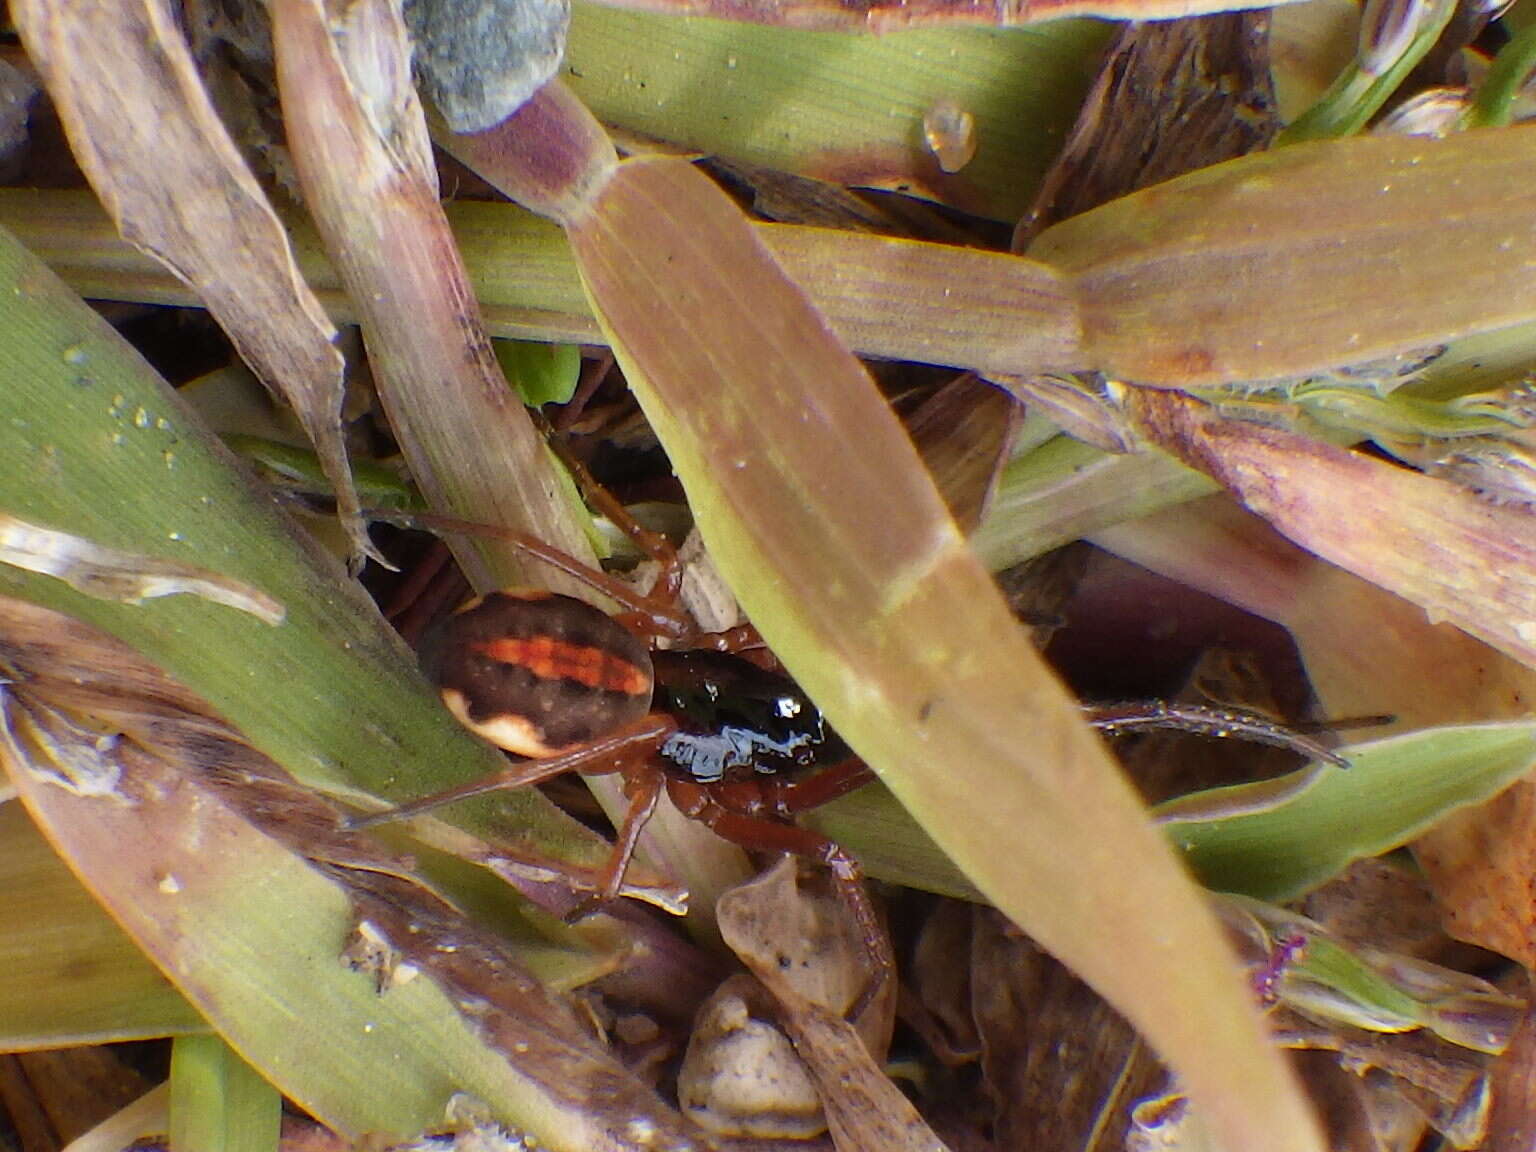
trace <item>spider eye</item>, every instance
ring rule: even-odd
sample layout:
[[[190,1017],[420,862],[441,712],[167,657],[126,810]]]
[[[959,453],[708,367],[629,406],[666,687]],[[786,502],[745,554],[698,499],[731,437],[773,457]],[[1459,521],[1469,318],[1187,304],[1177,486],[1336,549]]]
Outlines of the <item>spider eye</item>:
[[[779,696],[775,704],[775,713],[782,718],[792,718],[800,714],[802,710],[802,704],[798,699],[792,696]]]

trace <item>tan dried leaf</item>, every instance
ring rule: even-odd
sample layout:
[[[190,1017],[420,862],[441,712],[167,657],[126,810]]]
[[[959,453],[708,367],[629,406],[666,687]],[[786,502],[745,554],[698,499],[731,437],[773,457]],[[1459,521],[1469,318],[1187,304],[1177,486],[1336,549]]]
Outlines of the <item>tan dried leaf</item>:
[[[281,604],[252,586],[200,567],[102,546],[71,534],[49,529],[0,512],[0,563],[55,577],[87,595],[130,603],[177,594],[194,595],[250,614],[271,625],[281,624],[286,614]]]
[[[385,0],[349,4],[339,27],[321,0],[279,0],[271,5],[278,78],[289,143],[307,202],[363,330],[375,383],[414,480],[434,510],[527,531],[570,554],[592,563],[592,548],[570,515],[554,467],[496,361],[457,247],[442,212],[423,112],[408,79],[409,44],[398,11]],[[523,556],[506,544],[449,542],[471,582],[482,591],[524,579]],[[580,595],[586,590],[542,566],[536,581]]]
[[[1131,389],[1127,401],[1142,434],[1186,463],[1213,476],[1253,511],[1308,550],[1422,607],[1434,619],[1447,621],[1526,664],[1536,666],[1536,562],[1536,519],[1526,509],[1491,505],[1455,485],[1290,432],[1222,418],[1204,404],[1183,394],[1154,389]]]
[[[786,857],[760,877],[723,895],[717,909],[721,935],[781,1005],[783,1026],[820,1089],[829,1127],[839,1152],[947,1152],[943,1144],[884,1073],[857,1028],[842,1016],[855,999],[866,973],[857,959],[860,947],[846,917],[837,917],[838,906],[825,899],[810,899],[797,888],[795,861]],[[859,977],[851,987],[848,977]]]
[[[219,118],[199,78],[186,43],[166,0],[18,0],[10,10],[65,126],[74,154],[124,238],[160,261],[198,294],[265,385],[291,404],[314,444],[337,495],[339,511],[356,556],[371,554],[347,463],[340,425],[343,359],[333,344],[336,331],[296,266],[284,229]]]

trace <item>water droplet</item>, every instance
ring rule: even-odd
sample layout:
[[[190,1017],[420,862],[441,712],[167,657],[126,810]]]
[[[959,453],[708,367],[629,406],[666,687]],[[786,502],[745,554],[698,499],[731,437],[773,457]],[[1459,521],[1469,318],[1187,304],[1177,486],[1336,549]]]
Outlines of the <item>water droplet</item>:
[[[957,172],[970,162],[977,150],[977,142],[974,117],[953,100],[942,99],[929,108],[923,119],[924,137],[928,148],[937,160],[942,171],[949,173]]]

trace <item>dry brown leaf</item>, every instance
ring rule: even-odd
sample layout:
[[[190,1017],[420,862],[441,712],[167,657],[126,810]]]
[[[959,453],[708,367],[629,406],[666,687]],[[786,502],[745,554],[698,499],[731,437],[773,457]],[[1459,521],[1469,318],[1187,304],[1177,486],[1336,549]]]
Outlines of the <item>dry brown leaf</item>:
[[[979,1053],[979,1039],[971,1006],[971,965],[960,962],[970,954],[973,905],[956,900],[939,901],[923,922],[912,949],[910,962],[903,966],[902,979],[914,996],[902,1006],[909,1012],[914,1003],[921,1011],[908,1017],[907,1023],[918,1030],[928,1048],[939,1061],[948,1066],[957,1067],[975,1060]]]
[[[1099,996],[990,909],[976,909],[973,922],[971,966],[971,1005],[982,1046],[982,1067],[997,1106],[996,1135],[999,1148],[1041,1147],[1109,1152],[1124,1137],[1132,1105],[1162,1084],[1167,1074],[1126,1021]]]
[[[194,290],[262,381],[292,406],[312,440],[337,496],[339,512],[356,558],[371,554],[348,466],[340,426],[343,360],[333,343],[336,331],[296,266],[285,231],[217,115],[201,83],[187,45],[166,0],[17,0],[10,10],[66,128],[75,156],[124,238],[157,259]]]
[[[1330,1152],[1410,1152],[1419,1147],[1427,1128],[1424,1118],[1399,1097],[1393,1098],[1379,1088],[1377,1081],[1364,1079],[1351,1070],[1343,1068],[1328,1053],[1305,1052],[1296,1054],[1293,1061],[1327,1128]]]
[[[780,1003],[783,1025],[819,1087],[835,1145],[840,1152],[947,1152],[944,1146],[882,1070],[857,1028],[841,1015],[852,998],[818,985],[817,974],[825,970],[811,966],[811,958],[828,945],[827,936],[853,937],[845,918],[841,928],[827,922],[828,904],[807,902],[797,890],[795,861],[785,857],[769,871],[724,895],[717,906],[721,933],[733,950]],[[858,945],[844,945],[845,952],[856,952]],[[827,1007],[842,998],[842,1008]]]
[[[1023,408],[1007,392],[968,373],[959,376],[935,392],[903,421],[956,522],[969,535],[980,523],[993,496],[1002,467],[1008,460]]]
[[[1536,1144],[1536,996],[1532,996],[1529,975],[1518,980],[1528,998],[1529,1006],[1504,1057],[1493,1065],[1491,1080],[1493,1102],[1483,1152],[1526,1152]]]
[[[410,82],[409,51],[399,13],[382,0],[349,5],[335,25],[321,0],[281,0],[272,6],[274,44],[289,144],[311,211],[361,323],[378,392],[414,478],[434,510],[522,530],[590,564],[591,546],[569,515],[553,464],[495,359],[453,238],[443,215],[423,112]],[[503,543],[449,541],[472,584],[482,591],[517,581],[527,558]],[[541,566],[538,581],[581,596],[586,589]]]
[[[87,1131],[139,1097],[150,1087],[144,1076],[120,1059],[116,1050],[105,1045],[48,1051],[0,1055],[0,1103],[14,1129],[20,1152],[52,1152],[83,1136]]]
[[[1305,548],[1422,607],[1432,618],[1446,620],[1528,665],[1536,666],[1536,555],[1536,518],[1526,509],[1488,504],[1461,487],[1290,432],[1222,418],[1205,404],[1178,392],[1133,388],[1128,402],[1143,435],[1187,464],[1213,476],[1250,508]]]
[[[1424,1030],[1398,1034],[1375,1033],[1334,1025],[1319,1025],[1281,1006],[1274,1011],[1272,1022],[1278,1041],[1291,1049],[1335,1053],[1342,1066],[1360,1076],[1379,1081],[1381,1089],[1417,1111],[1458,1148],[1476,1148],[1486,1123],[1489,1103],[1487,1080],[1491,1057],[1456,1046]]]
[[[1269,68],[1267,12],[1226,13],[1173,22],[1128,25],[1111,47],[1069,138],[1015,232],[1013,250],[1023,251],[1032,237],[1053,222],[1084,212],[1116,197],[1265,147],[1279,128]]]
[[[1477,809],[1452,816],[1430,835],[1415,843],[1415,854],[1434,886],[1449,934],[1510,956],[1529,968],[1536,967],[1536,895],[1530,880],[1536,873],[1536,784],[1524,780]]]
[[[1447,950],[1453,946],[1440,924],[1429,886],[1420,872],[1385,859],[1357,860],[1335,878],[1308,895],[1298,908],[1350,947],[1368,946],[1448,965]]]

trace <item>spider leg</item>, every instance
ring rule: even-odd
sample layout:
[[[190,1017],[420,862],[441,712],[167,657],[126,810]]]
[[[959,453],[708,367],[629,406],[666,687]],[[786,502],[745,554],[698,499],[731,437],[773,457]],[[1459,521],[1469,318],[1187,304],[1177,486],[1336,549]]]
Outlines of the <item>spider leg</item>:
[[[395,807],[349,819],[346,826],[353,831],[417,816],[454,802],[483,794],[536,784],[568,772],[578,771],[588,774],[604,774],[622,770],[634,760],[650,758],[676,730],[676,722],[669,717],[652,713],[612,735],[597,739],[548,757],[519,761],[498,772]]]
[[[570,576],[608,597],[626,609],[625,616],[645,635],[682,639],[694,634],[695,625],[685,612],[677,606],[675,593],[669,589],[674,577],[667,574],[668,587],[643,595],[622,580],[592,567],[528,534],[513,529],[424,512],[409,512],[386,508],[368,508],[363,511],[372,520],[444,534],[455,534],[496,539],[506,542],[525,554]],[[654,536],[646,530],[636,525],[636,530]]]
[[[766,645],[760,634],[754,626],[749,623],[739,625],[721,632],[701,633],[689,639],[686,646],[690,649],[701,649],[736,654],[751,652],[766,651]]]
[[[1170,703],[1155,701],[1086,705],[1082,708],[1092,725],[1109,736],[1149,729],[1180,730],[1204,736],[1241,738],[1256,743],[1278,747],[1343,768],[1349,767],[1349,761],[1316,740],[1256,713],[1239,709]]]
[[[612,493],[592,476],[584,464],[570,452],[564,440],[540,413],[533,413],[534,424],[544,432],[547,444],[566,467],[588,505],[603,515],[630,539],[642,552],[659,566],[658,577],[645,599],[665,605],[675,612],[682,581],[682,566],[675,548],[663,535],[645,528]]]
[[[625,792],[629,802],[608,863],[601,875],[597,893],[574,907],[565,917],[567,923],[574,923],[592,914],[619,897],[629,864],[632,859],[641,833],[654,813],[664,787],[665,777],[650,756],[632,761],[621,768],[625,783]]]
[[[768,809],[785,820],[798,813],[811,810],[857,790],[875,779],[875,774],[863,760],[851,757],[800,779],[778,776],[763,779],[758,785],[764,792]]]
[[[666,781],[668,796],[682,812],[704,824],[726,839],[752,851],[785,853],[824,864],[831,872],[837,893],[852,914],[863,942],[871,977],[850,1015],[858,1016],[896,971],[890,942],[865,888],[861,865],[836,842],[816,832],[762,816],[733,811],[716,801],[707,786],[669,776]]]

